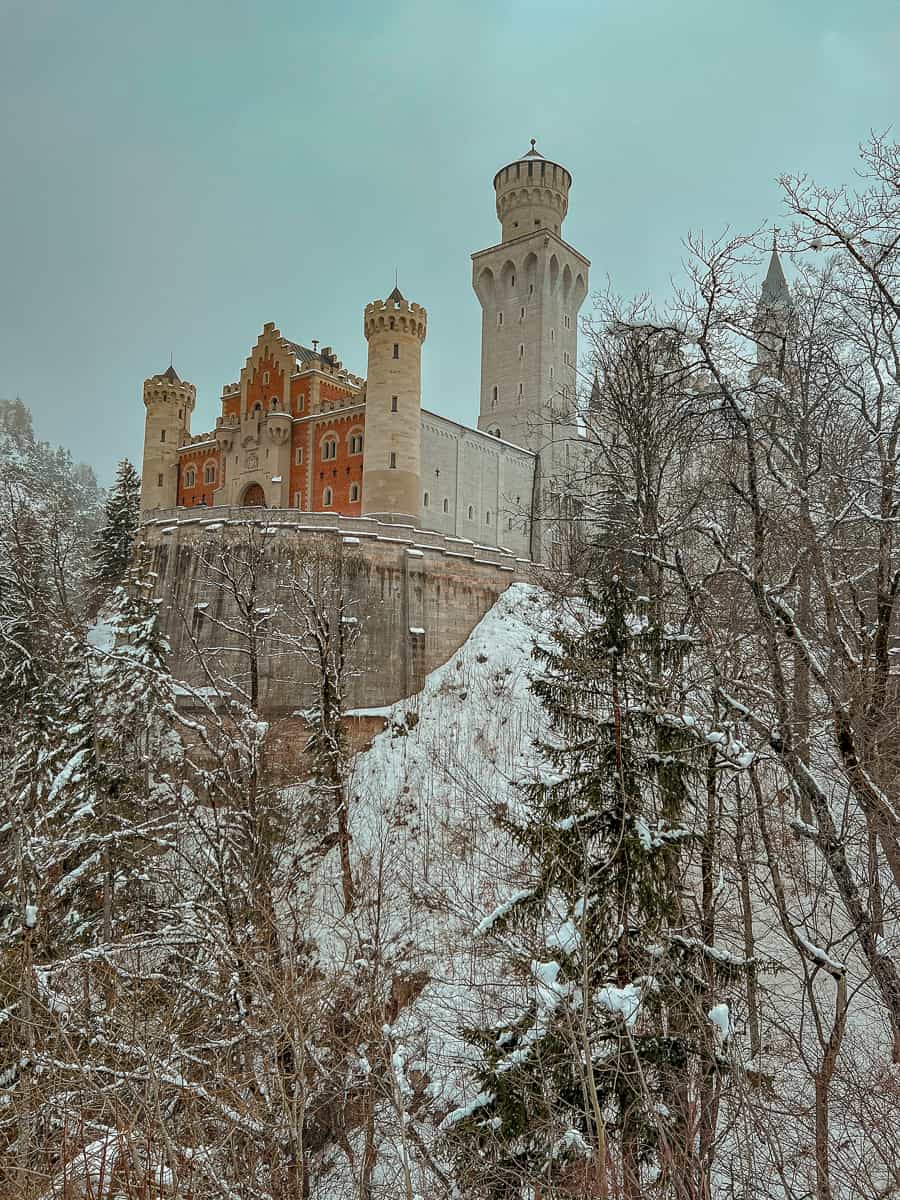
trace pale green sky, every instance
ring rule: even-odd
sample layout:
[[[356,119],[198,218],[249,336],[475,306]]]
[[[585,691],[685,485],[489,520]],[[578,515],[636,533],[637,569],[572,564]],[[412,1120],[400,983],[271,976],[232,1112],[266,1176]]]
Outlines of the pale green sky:
[[[594,287],[609,275],[617,291],[665,293],[689,230],[749,229],[780,217],[776,175],[801,170],[830,183],[851,178],[858,142],[900,118],[900,3],[896,0],[682,0],[408,3],[205,0],[0,0],[0,397],[20,395],[33,410],[39,435],[67,445],[106,481],[123,454],[140,461],[143,416],[141,380],[173,362],[199,388],[194,432],[212,427],[222,383],[235,379],[264,322],[272,320],[293,340],[329,342],[352,370],[365,373],[362,307],[392,289],[395,265],[404,292],[430,309],[424,364],[424,404],[461,420],[475,421],[478,395],[480,312],[470,285],[470,253],[499,239],[490,179],[497,168],[527,150],[529,137],[575,176],[564,236],[591,259]]]

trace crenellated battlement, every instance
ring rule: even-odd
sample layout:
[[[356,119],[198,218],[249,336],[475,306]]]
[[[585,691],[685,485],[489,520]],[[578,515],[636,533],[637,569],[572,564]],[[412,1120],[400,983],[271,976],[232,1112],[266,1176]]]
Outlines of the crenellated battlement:
[[[496,211],[503,230],[503,240],[508,241],[545,227],[559,235],[567,212],[569,191],[572,183],[572,176],[564,167],[543,157],[536,149],[532,139],[531,150],[521,158],[508,164],[497,172],[493,181],[496,198]]]
[[[173,370],[171,374],[167,373],[156,375],[144,381],[143,388],[143,399],[145,406],[165,404],[186,407],[189,411],[194,409],[196,397],[196,389],[194,385],[178,379]]]
[[[395,294],[383,300],[375,300],[366,305],[364,312],[364,330],[367,340],[374,334],[381,332],[401,332],[416,338],[423,343],[427,335],[427,310],[418,303],[411,302],[399,296],[399,292],[395,288]]]

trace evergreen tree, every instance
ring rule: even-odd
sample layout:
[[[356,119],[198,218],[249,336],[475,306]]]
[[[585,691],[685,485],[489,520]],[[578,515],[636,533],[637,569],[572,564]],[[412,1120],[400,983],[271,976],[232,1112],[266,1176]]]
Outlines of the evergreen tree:
[[[139,523],[141,478],[128,459],[123,459],[118,465],[115,483],[106,500],[104,522],[98,533],[94,554],[97,582],[102,587],[109,587],[121,582],[130,563],[136,534]]]
[[[702,776],[707,750],[685,705],[685,661],[691,646],[688,636],[651,621],[648,603],[615,578],[585,595],[581,629],[559,628],[550,648],[534,650],[545,671],[532,686],[548,713],[554,736],[542,749],[547,768],[526,793],[524,809],[506,823],[534,870],[534,881],[484,921],[477,932],[494,938],[518,960],[528,1000],[498,1027],[466,1031],[478,1055],[477,1077],[481,1090],[473,1105],[450,1118],[448,1138],[463,1189],[490,1196],[519,1196],[528,1184],[551,1194],[581,1193],[586,1184],[596,1196],[645,1196],[649,1179],[658,1179],[661,1195],[679,1195],[671,1176],[690,1168],[690,1081],[721,1070],[730,1029],[728,1008],[714,1003],[715,990],[740,969],[740,962],[690,936],[687,929],[684,852],[693,843],[694,781]]]

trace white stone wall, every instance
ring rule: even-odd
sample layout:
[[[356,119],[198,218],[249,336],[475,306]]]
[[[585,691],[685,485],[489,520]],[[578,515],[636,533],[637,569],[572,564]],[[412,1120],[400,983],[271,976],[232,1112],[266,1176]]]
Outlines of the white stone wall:
[[[423,410],[421,420],[422,495],[422,527],[453,536],[469,539],[481,545],[506,547],[518,557],[530,556],[530,520],[534,479],[535,457],[530,451]]]

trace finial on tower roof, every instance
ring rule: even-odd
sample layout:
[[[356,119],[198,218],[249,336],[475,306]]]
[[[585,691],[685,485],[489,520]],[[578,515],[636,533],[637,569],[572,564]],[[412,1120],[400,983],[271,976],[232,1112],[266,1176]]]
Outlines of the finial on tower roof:
[[[544,157],[536,149],[536,138],[530,138],[530,149],[524,157]]]

